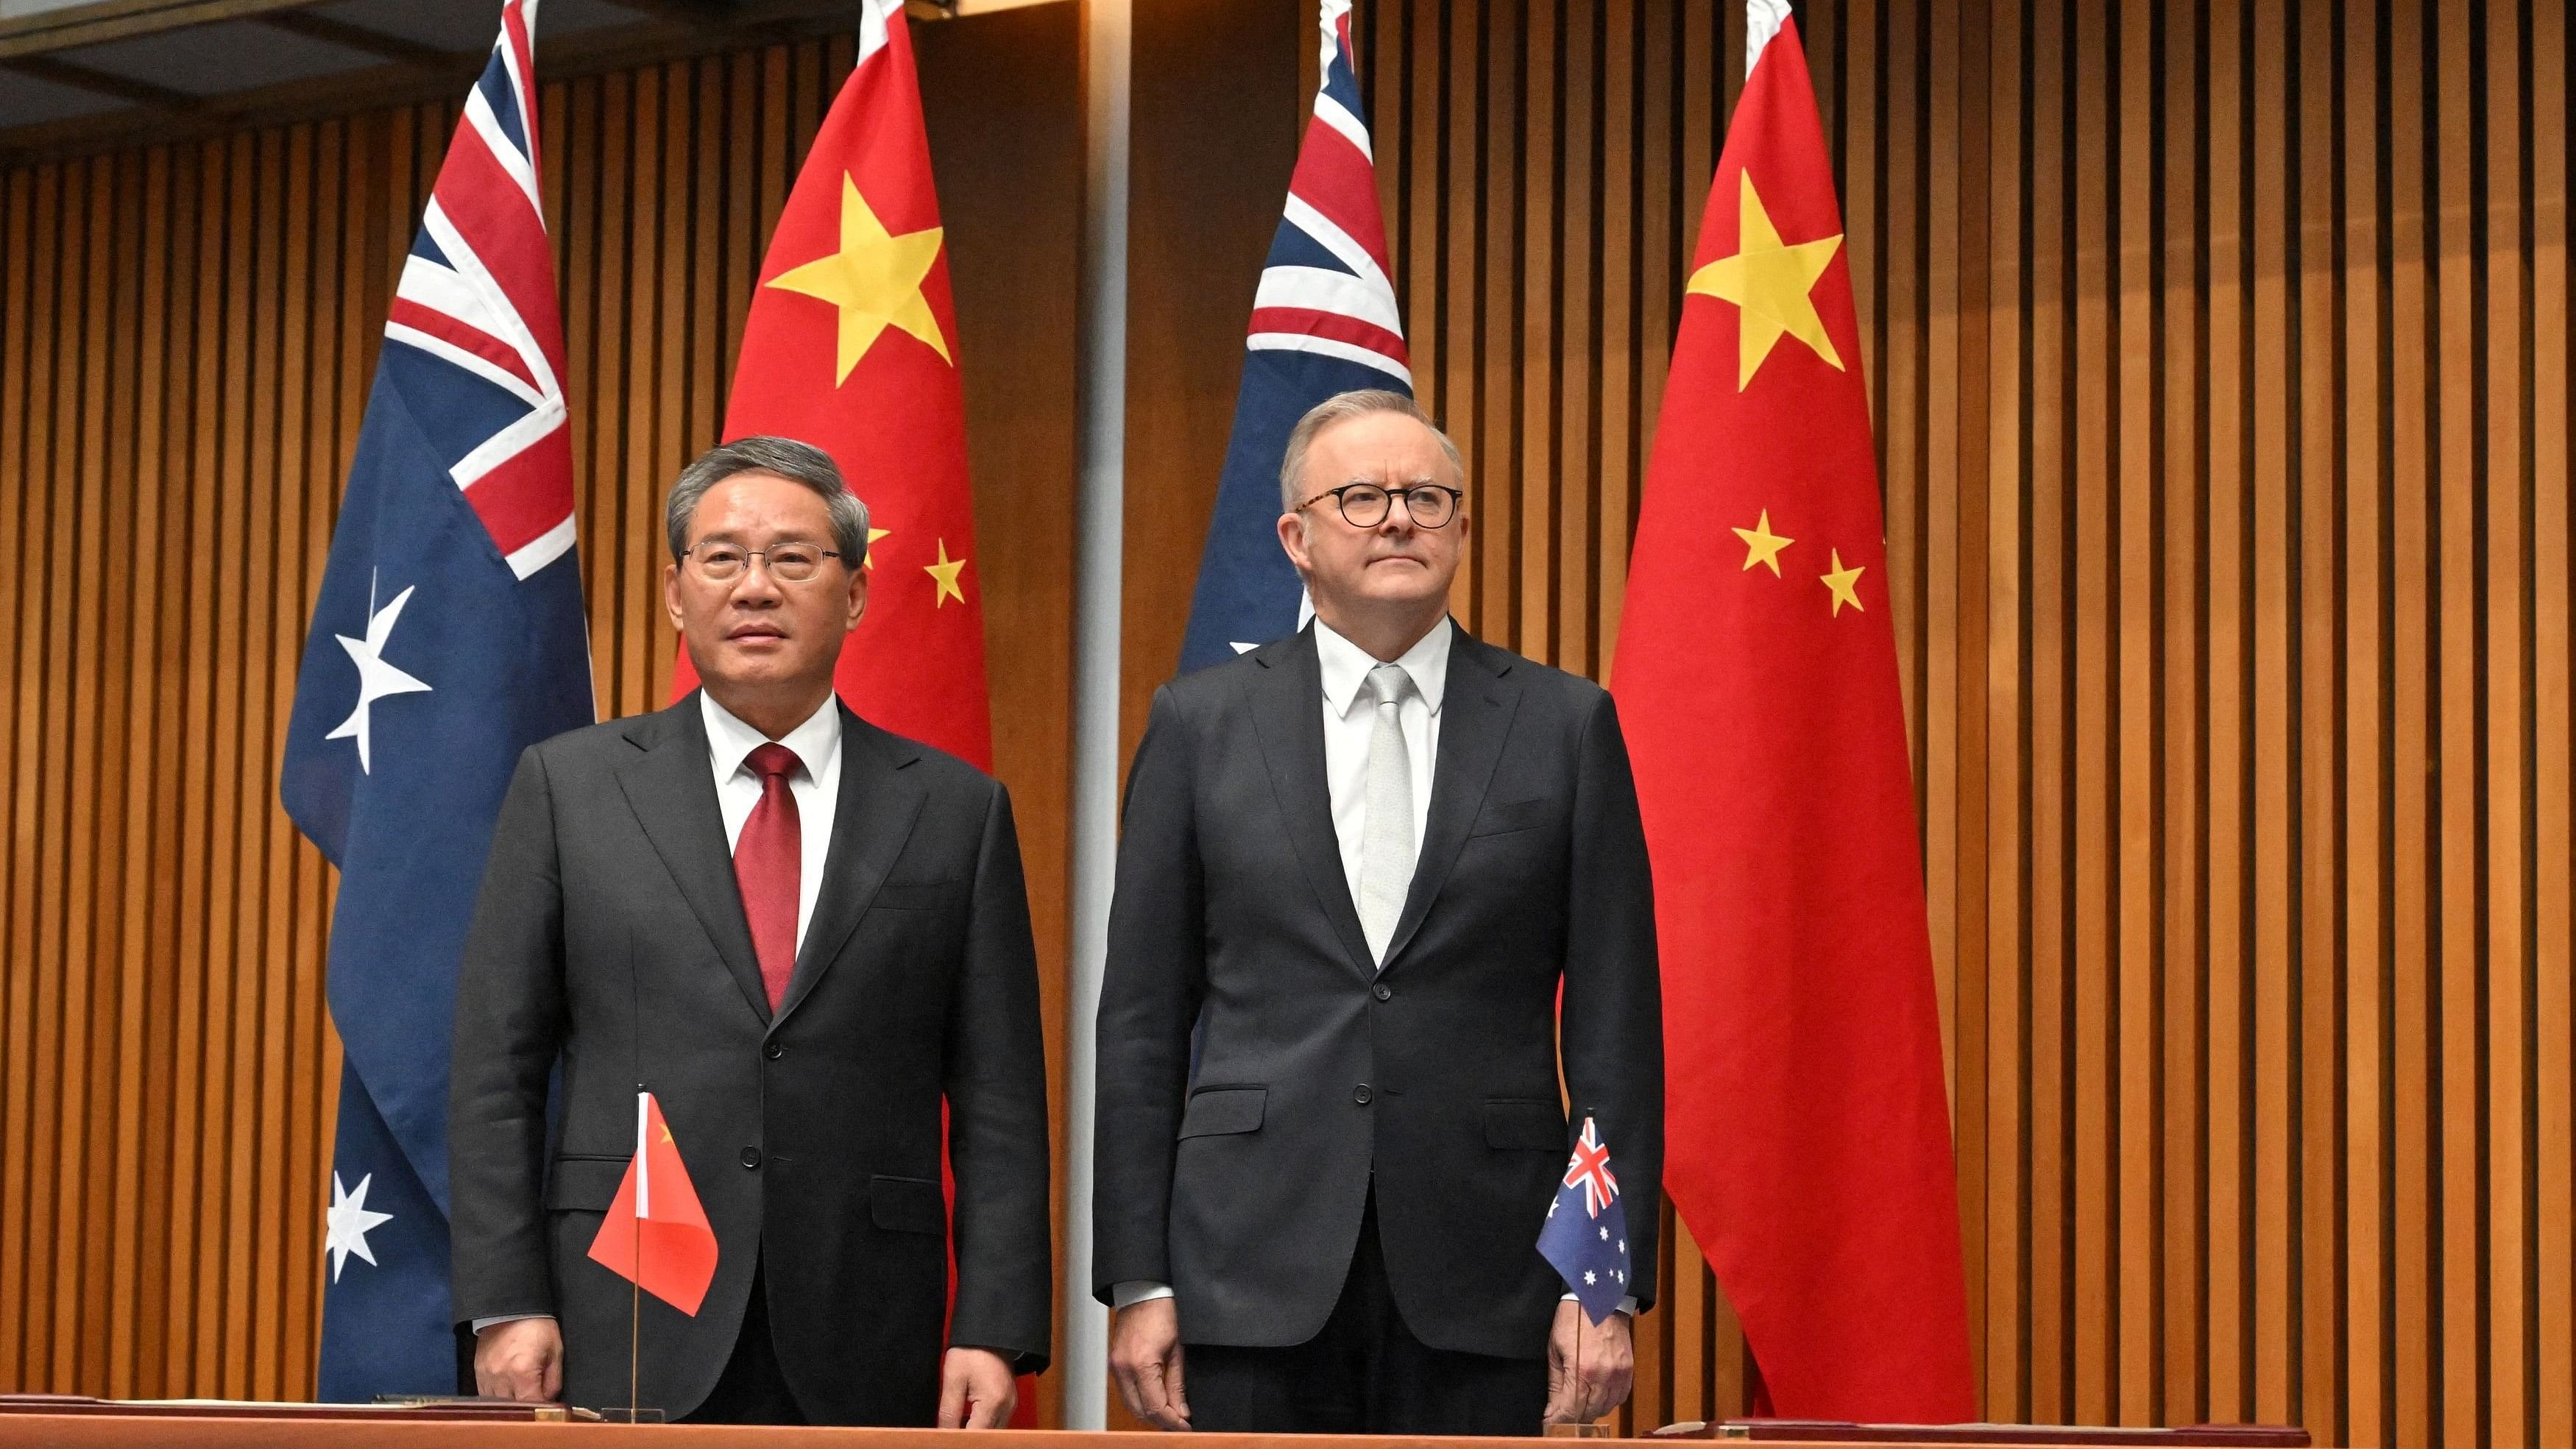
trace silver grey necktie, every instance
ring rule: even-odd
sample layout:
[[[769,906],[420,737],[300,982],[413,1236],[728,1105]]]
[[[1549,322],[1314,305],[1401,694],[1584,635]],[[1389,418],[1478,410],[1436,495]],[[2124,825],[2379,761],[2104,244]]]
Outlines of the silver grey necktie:
[[[1416,856],[1413,820],[1413,790],[1408,748],[1400,722],[1400,704],[1412,691],[1412,680],[1400,666],[1380,663],[1371,669],[1366,683],[1374,702],[1374,720],[1366,764],[1360,876],[1356,905],[1371,956],[1382,963],[1408,894]]]

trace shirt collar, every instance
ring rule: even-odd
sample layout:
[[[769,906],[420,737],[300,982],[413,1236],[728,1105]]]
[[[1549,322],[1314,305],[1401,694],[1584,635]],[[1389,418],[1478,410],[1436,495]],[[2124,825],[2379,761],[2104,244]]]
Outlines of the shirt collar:
[[[1314,625],[1323,692],[1328,705],[1337,715],[1348,717],[1365,690],[1368,673],[1380,662],[1317,617]],[[1445,617],[1393,663],[1404,669],[1431,714],[1437,716],[1441,707],[1455,623]]]
[[[729,780],[741,769],[749,753],[767,740],[763,734],[718,703],[710,692],[700,689],[699,695],[713,763],[719,780]],[[842,732],[837,697],[829,697],[814,714],[779,741],[796,754],[808,779],[819,780],[840,745]]]

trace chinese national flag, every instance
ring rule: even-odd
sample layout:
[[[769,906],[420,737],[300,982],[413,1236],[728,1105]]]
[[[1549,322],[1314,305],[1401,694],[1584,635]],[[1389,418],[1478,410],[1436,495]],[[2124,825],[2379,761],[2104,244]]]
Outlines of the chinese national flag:
[[[841,698],[868,721],[990,769],[991,750],[980,589],[949,272],[912,52],[900,0],[865,0],[859,19],[858,62],[821,126],[772,237],[748,315],[724,428],[727,440],[761,433],[799,439],[827,451],[871,514],[870,585],[866,613],[841,654],[836,681]],[[698,682],[683,646],[674,698]]]
[[[1761,52],[1731,123],[1694,256],[1643,499],[1614,671],[1654,867],[1667,1039],[1667,1188],[1738,1312],[1775,1413],[1862,1421],[1951,1422],[1975,1417],[1951,1139],[1907,741],[1888,603],[1880,498],[1843,229],[1811,82],[1795,28],[1786,24]]]
[[[989,772],[991,742],[981,602],[954,307],[917,74],[901,0],[862,0],[855,67],[826,116],[771,238],[748,316],[723,432],[727,440],[753,435],[787,436],[825,449],[870,512],[869,595],[862,622],[845,643],[836,671],[836,690],[854,711],[877,726],[947,751]],[[1022,1377],[1014,1425],[1034,1424],[1034,1380]],[[674,699],[698,683],[683,644]],[[953,1204],[953,1183],[943,1160],[943,1183]]]
[[[638,1149],[587,1255],[691,1317],[696,1315],[714,1275],[718,1254],[716,1238],[656,1100],[649,1092],[638,1092]]]

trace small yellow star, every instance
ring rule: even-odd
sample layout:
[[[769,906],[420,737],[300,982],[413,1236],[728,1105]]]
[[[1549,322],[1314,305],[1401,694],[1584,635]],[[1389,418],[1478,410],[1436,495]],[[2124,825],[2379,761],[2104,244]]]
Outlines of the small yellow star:
[[[1830,552],[1832,570],[1820,578],[1832,592],[1832,614],[1837,617],[1842,606],[1847,603],[1856,609],[1864,608],[1857,594],[1857,582],[1866,566],[1845,567],[1840,561],[1837,549]]]
[[[921,287],[941,251],[944,229],[936,227],[898,235],[891,235],[845,172],[837,251],[786,271],[765,284],[832,303],[838,310],[836,386],[845,380],[888,326],[916,337],[953,365],[946,339]]]
[[[867,551],[865,566],[872,569],[876,556],[876,544],[884,538],[890,536],[892,530],[873,527],[869,529],[867,540]]]
[[[1742,567],[1746,572],[1758,564],[1765,565],[1778,577],[1782,573],[1776,558],[1783,549],[1793,543],[1793,539],[1771,534],[1766,509],[1761,512],[1754,529],[1736,528],[1732,530],[1749,548]]]
[[[1842,234],[1785,245],[1773,224],[1748,171],[1740,172],[1739,217],[1739,252],[1701,266],[1688,281],[1686,292],[1712,295],[1739,307],[1739,392],[1744,390],[1783,333],[1796,337],[1839,371],[1844,367],[1809,294],[1840,246]]]
[[[938,541],[937,551],[938,561],[932,565],[923,566],[925,572],[931,575],[935,582],[934,607],[942,606],[947,598],[955,597],[962,605],[964,598],[959,578],[968,560],[961,558],[952,561],[945,553],[944,538]]]
[[[660,1140],[664,1143],[674,1143],[675,1140],[667,1124],[662,1126]]]

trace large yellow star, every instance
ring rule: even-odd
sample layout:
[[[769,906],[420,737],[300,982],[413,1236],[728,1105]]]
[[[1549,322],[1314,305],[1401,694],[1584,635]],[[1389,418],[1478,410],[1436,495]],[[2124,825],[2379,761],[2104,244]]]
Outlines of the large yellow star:
[[[876,556],[876,546],[879,541],[891,534],[892,530],[870,526],[868,533],[865,566],[872,571]]]
[[[1821,580],[1832,592],[1832,615],[1838,617],[1841,608],[1847,603],[1856,609],[1864,609],[1857,592],[1857,582],[1866,566],[1845,567],[1840,561],[1837,549],[1830,552],[1832,571],[1821,576]]]
[[[1758,564],[1765,565],[1778,577],[1781,573],[1777,555],[1795,540],[1771,534],[1766,508],[1761,513],[1753,529],[1737,527],[1732,530],[1749,548],[1742,566],[1746,572]]]
[[[1809,294],[1840,246],[1841,234],[1795,244],[1784,244],[1759,196],[1749,171],[1740,172],[1738,253],[1701,266],[1689,280],[1686,291],[1711,295],[1735,304],[1739,310],[1739,392],[1745,390],[1776,342],[1785,333],[1796,337],[1838,371],[1844,367]]]
[[[962,605],[964,601],[960,576],[967,562],[964,558],[952,560],[945,554],[944,537],[937,542],[937,563],[922,567],[935,581],[934,607],[942,606],[947,598],[955,597]]]
[[[953,364],[945,337],[923,294],[922,284],[940,253],[944,231],[938,226],[900,235],[891,235],[845,172],[837,251],[793,268],[768,281],[767,285],[828,301],[838,309],[836,386],[844,381],[889,325],[917,338]]]

